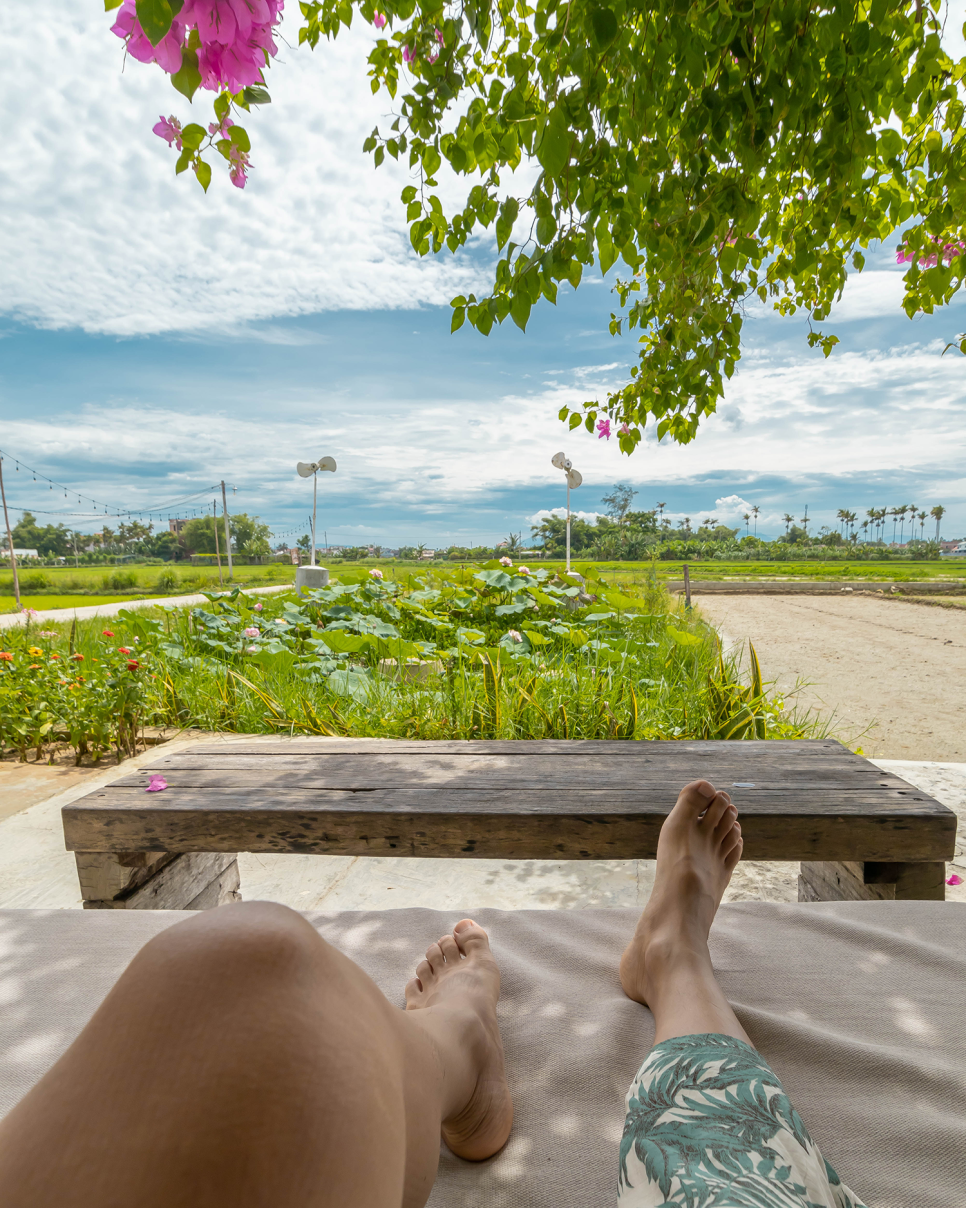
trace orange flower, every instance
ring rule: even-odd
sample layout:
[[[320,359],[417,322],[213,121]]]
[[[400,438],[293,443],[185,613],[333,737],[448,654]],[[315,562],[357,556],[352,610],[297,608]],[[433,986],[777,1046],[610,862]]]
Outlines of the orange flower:
[[[40,665],[38,664],[31,664],[28,669],[39,669]]]
[[[117,652],[123,655],[127,655],[131,653],[131,649],[126,647],[120,647]]]
[[[72,661],[83,662],[85,656],[79,653],[74,653],[71,657]]]
[[[58,661],[61,657],[57,654],[51,654],[50,657],[51,661]]]
[[[137,670],[139,668],[140,664],[138,660],[127,660],[127,669],[133,671]]]
[[[14,657],[12,653],[4,651],[0,651],[0,661],[14,662]]]

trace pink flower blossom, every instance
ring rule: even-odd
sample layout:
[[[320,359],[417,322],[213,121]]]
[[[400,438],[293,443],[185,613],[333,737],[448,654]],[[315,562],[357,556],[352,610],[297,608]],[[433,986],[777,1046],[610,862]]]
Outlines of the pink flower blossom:
[[[232,184],[239,188],[245,188],[247,181],[247,174],[249,167],[249,155],[241,150],[236,146],[232,146],[229,152],[229,174]]]
[[[411,64],[415,61],[417,56],[412,48],[408,45],[405,45],[403,52],[403,59],[406,64]]]
[[[153,128],[153,133],[166,140],[169,148],[173,143],[180,152],[182,148],[181,131],[181,123],[173,115],[167,118],[161,115],[159,121]]]
[[[521,565],[517,567],[517,573],[523,575],[532,575],[533,572],[526,566]]]
[[[512,566],[512,559],[507,556],[502,556],[499,560],[500,564],[507,567]]]
[[[382,570],[378,568],[372,568],[369,572],[369,576],[377,580],[382,580],[384,577]]]
[[[151,775],[148,787],[143,791],[148,792],[158,792],[166,790],[168,786],[167,782],[163,776],[159,775]]]
[[[377,10],[374,14],[372,23],[375,28],[380,29],[384,28],[387,23],[387,17],[378,11]]]
[[[248,627],[243,632],[245,637],[250,638],[255,638],[260,636],[260,630],[256,627]]]
[[[523,640],[522,634],[518,631],[512,629],[508,631],[508,636],[516,643],[522,642]]]
[[[168,32],[156,47],[151,44],[137,20],[136,0],[124,0],[115,22],[111,29],[118,37],[126,40],[127,51],[138,61],[146,63],[157,62],[168,74],[175,74],[182,67],[182,44],[184,36],[184,19],[181,14],[173,22]]]
[[[26,615],[28,621],[32,620],[39,615],[38,610],[27,607],[22,607],[21,612]]]
[[[952,873],[946,880],[946,884],[950,886],[957,886],[963,884],[963,879],[958,874]]]
[[[251,645],[246,648],[246,653],[253,654],[257,653],[258,649],[255,645]]]
[[[610,439],[611,435],[610,419],[599,420],[596,426],[598,434],[598,439]]]
[[[908,249],[905,245],[901,245],[897,252],[897,264],[909,263],[916,261],[920,268],[932,268],[938,265],[940,257],[948,264],[956,257],[966,252],[966,245],[958,241],[953,243],[946,243],[939,248],[938,243],[936,252],[926,254]]]
[[[236,123],[226,114],[219,123],[210,123],[208,127],[209,134],[213,136],[217,135],[221,138],[226,139],[229,137],[229,130]]]
[[[628,423],[624,422],[621,426],[619,430],[619,435],[629,435],[630,431]]]
[[[261,602],[257,602],[254,606],[254,611],[263,611],[264,606]]]

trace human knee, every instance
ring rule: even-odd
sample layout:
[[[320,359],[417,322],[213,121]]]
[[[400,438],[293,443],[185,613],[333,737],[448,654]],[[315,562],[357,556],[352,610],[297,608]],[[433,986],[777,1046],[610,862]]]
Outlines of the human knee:
[[[249,984],[261,978],[270,978],[274,983],[296,974],[306,963],[325,959],[331,950],[302,916],[285,906],[269,902],[245,902],[204,912],[163,932],[149,943],[141,954],[145,960],[177,965],[182,972],[196,971],[204,979],[216,977],[220,984],[243,982]]]

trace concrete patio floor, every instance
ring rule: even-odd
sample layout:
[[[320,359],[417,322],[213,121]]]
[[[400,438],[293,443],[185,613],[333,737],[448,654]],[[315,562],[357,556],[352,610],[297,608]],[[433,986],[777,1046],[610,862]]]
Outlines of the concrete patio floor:
[[[593,907],[643,908],[653,884],[654,861],[519,861],[241,854],[239,858],[243,899],[270,899],[300,910],[329,911],[418,907],[454,911],[491,907],[506,909],[569,909]],[[0,908],[81,908],[73,855],[64,850],[60,809],[65,803],[155,760],[155,752],[149,752],[102,771],[0,761]],[[901,776],[955,810],[960,820],[956,855],[948,870],[962,876],[964,885],[947,888],[947,899],[966,901],[966,763],[876,760],[876,764]],[[798,865],[794,863],[750,861],[740,864],[724,900],[796,901]],[[173,739],[164,750],[180,749],[212,736],[198,733]]]

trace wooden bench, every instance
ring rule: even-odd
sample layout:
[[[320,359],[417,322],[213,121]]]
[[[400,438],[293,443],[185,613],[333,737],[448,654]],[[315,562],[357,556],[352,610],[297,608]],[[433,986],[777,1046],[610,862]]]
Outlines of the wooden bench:
[[[235,738],[158,756],[146,767],[63,807],[66,847],[75,853],[85,908],[208,908],[239,897],[238,851],[465,858],[611,860],[655,857],[659,829],[683,784],[700,777],[731,793],[740,810],[746,859],[800,861],[799,900],[944,899],[945,861],[954,854],[957,816],[925,793],[832,741],[423,741]],[[164,775],[168,789],[146,795],[151,775]]]

